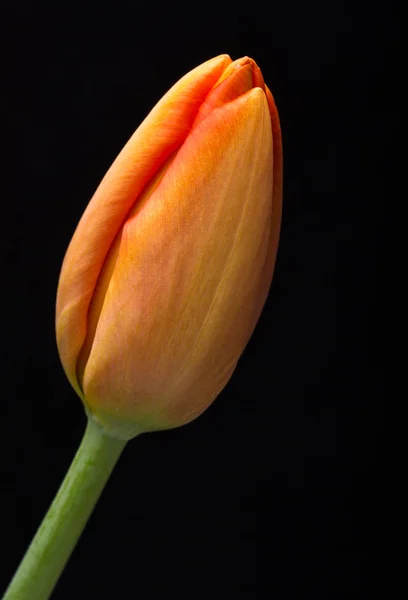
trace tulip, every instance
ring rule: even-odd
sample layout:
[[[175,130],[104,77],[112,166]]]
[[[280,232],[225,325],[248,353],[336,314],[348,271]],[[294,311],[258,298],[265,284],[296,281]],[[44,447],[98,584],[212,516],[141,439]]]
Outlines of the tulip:
[[[3,600],[44,600],[48,599],[127,441],[140,433],[184,425],[205,410],[228,382],[260,316],[271,283],[278,243],[281,215],[282,175],[282,155],[279,119],[273,99],[254,60],[246,57],[233,62],[226,54],[206,62],[186,75],[163,97],[132,136],[107,173],[90,202],[74,234],[63,263],[57,295],[56,328],[59,353],[67,377],[83,401],[88,417],[84,438],[54,500],[6,592]]]
[[[228,382],[260,316],[271,282],[278,242],[281,215],[282,167],[281,137],[277,110],[257,64],[247,57],[232,62],[228,55],[221,55],[199,66],[177,82],[156,105],[124,147],[105,176],[80,220],[64,259],[57,294],[56,326],[59,354],[68,379],[84,403],[87,412],[107,433],[126,440],[142,432],[175,427],[191,421],[207,408]]]

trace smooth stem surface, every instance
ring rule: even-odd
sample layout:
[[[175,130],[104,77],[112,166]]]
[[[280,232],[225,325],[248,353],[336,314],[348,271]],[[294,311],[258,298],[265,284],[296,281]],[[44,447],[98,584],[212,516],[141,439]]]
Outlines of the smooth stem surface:
[[[127,442],[105,435],[95,422],[89,419],[83,439],[63,482],[53,502],[35,536],[5,594],[2,600],[45,600],[49,598],[57,582],[120,455]]]

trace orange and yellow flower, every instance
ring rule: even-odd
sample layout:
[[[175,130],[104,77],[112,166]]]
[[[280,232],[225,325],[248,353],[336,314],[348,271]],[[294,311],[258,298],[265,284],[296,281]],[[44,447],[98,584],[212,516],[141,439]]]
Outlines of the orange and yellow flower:
[[[86,410],[109,434],[127,439],[144,431],[175,427],[191,421],[211,403],[228,382],[260,316],[271,283],[279,237],[282,189],[282,150],[278,114],[270,92],[255,61],[246,57],[234,62],[225,54],[202,64],[179,80],[162,98],[128,141],[103,179],[80,220],[66,254],[61,271],[57,297],[56,324],[58,349],[67,377],[85,404]]]

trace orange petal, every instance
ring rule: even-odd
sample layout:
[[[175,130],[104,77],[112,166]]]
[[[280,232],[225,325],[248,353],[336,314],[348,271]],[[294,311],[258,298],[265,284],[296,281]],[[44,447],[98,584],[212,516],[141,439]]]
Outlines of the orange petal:
[[[117,422],[128,419],[136,432],[138,428],[164,428],[190,421],[207,407],[226,384],[258,319],[261,308],[257,295],[261,285],[269,287],[270,281],[263,281],[271,231],[272,161],[272,133],[268,108],[264,92],[257,88],[216,109],[193,130],[147,201],[138,203],[124,226],[113,270],[95,331],[95,337],[84,372],[83,387],[89,408],[108,431]]]
[[[193,126],[194,127],[200,122],[215,108],[227,103],[244,94],[252,88],[252,81],[253,77],[251,64],[246,64],[242,66],[237,65],[230,75],[210,91],[200,108]]]
[[[105,176],[83,215],[67,251],[62,268],[57,297],[56,319],[57,341],[62,362],[68,378],[78,394],[83,397],[75,373],[77,359],[86,336],[88,308],[103,264],[110,247],[127,214],[146,185],[169,156],[182,144],[190,129],[202,102],[231,60],[227,55],[221,55],[201,65],[180,79],[159,102],[129,140]]]
[[[282,139],[280,123],[277,108],[272,94],[269,88],[265,84],[265,91],[271,119],[273,140],[273,188],[272,203],[271,226],[271,231],[268,250],[264,268],[264,277],[261,281],[265,282],[272,277],[274,269],[279,241],[282,213],[283,175],[283,160]],[[259,292],[259,302],[263,305],[269,290],[269,286],[265,285],[261,285]]]

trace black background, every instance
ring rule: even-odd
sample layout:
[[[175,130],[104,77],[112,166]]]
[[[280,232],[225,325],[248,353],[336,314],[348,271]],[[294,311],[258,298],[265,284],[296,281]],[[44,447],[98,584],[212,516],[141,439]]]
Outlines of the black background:
[[[248,54],[258,62],[280,111],[284,145],[284,211],[280,246],[273,285],[259,324],[228,386],[202,417],[181,429],[141,436],[129,443],[54,592],[55,600],[78,598],[256,598],[297,599],[366,598],[381,578],[379,537],[383,526],[377,498],[386,467],[382,461],[382,418],[383,372],[376,358],[377,281],[383,213],[384,165],[394,127],[390,69],[400,33],[393,3],[290,1],[284,2],[177,4],[130,2],[47,5],[36,2],[3,3],[1,109],[4,118],[3,141],[7,156],[2,169],[1,259],[2,263],[1,426],[1,589],[5,588],[55,493],[81,439],[86,424],[82,407],[64,376],[57,353],[54,334],[54,302],[60,266],[71,235],[91,195],[117,153],[162,94],[185,72],[215,55],[226,52],[234,59]]]

